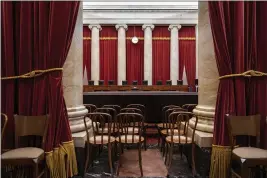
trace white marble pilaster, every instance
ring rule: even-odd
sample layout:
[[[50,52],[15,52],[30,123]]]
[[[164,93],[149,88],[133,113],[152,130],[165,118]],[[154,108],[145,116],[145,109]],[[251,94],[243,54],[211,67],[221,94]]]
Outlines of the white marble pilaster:
[[[195,27],[196,41],[195,39],[196,43],[196,77],[194,78],[198,79],[198,26],[196,23]]]
[[[89,27],[91,31],[91,80],[93,80],[96,86],[97,84],[98,86],[98,82],[100,78],[100,60],[99,62],[100,56],[100,48],[99,43],[100,45],[99,38],[99,33],[101,30],[101,26],[97,24],[90,24]]]
[[[125,24],[119,24],[115,26],[115,27],[118,32],[118,60],[117,67],[118,75],[117,82],[118,85],[122,85],[122,81],[125,80],[126,80],[126,37],[127,25]]]
[[[169,25],[169,28],[168,28],[171,34],[170,47],[171,48],[170,53],[170,80],[172,80],[172,82],[175,86],[177,84],[177,80],[179,79],[179,45],[178,36],[179,30],[181,27],[181,25],[177,24],[173,25]]]
[[[152,32],[154,28],[154,25],[150,24],[146,24],[142,26],[142,28],[144,31],[144,80],[146,80],[148,81],[148,85],[152,85]]]
[[[66,60],[63,66],[63,90],[64,98],[66,103],[71,132],[74,142],[75,147],[84,147],[86,135],[84,122],[83,120],[84,116],[88,113],[88,110],[84,107],[83,102],[83,32],[82,3],[81,5],[78,14],[75,28],[69,52]],[[88,117],[87,124],[90,129],[91,127],[91,122]],[[77,138],[77,134],[79,135]]]

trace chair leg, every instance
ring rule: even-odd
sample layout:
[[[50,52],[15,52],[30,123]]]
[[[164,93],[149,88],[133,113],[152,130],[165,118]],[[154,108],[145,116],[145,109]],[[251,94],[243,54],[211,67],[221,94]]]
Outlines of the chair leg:
[[[87,172],[88,166],[89,165],[89,161],[91,153],[92,148],[90,144],[88,143],[87,143],[86,158],[85,164],[84,167],[84,176]]]
[[[195,162],[195,143],[192,143],[192,175],[195,176],[196,175]]]
[[[147,130],[147,126],[145,126],[144,129],[144,142],[145,152],[147,149],[147,132],[146,132]]]
[[[168,161],[169,157],[168,159],[169,148],[169,144],[167,142],[165,145],[166,149],[165,160],[165,165],[167,165]]]
[[[183,145],[180,145],[180,156],[182,160],[183,157]]]
[[[164,136],[162,136],[162,139],[161,144],[163,156],[165,156],[165,144],[166,144]]]
[[[141,173],[141,177],[143,177],[143,172],[142,165],[142,161],[141,148],[141,143],[138,143],[138,147],[139,157],[139,165]]]
[[[108,156],[109,162],[110,172],[113,177],[113,171],[112,158],[112,152],[111,151],[112,147],[111,143],[108,143]]]
[[[173,153],[173,149],[174,143],[170,143],[169,154],[169,158],[168,162],[169,160],[168,166],[168,170],[169,170],[171,166]]]
[[[119,149],[118,156],[118,161],[117,168],[116,172],[117,170],[116,175],[119,176],[120,160],[120,156],[121,154],[120,150],[121,148],[120,147],[122,146],[121,143],[118,143],[118,148],[119,146],[118,151]]]
[[[160,128],[158,127],[157,127],[158,133],[158,146],[160,149],[161,152],[162,150],[161,151],[160,141],[161,136],[160,132]]]
[[[34,166],[33,174],[33,178],[38,178],[38,166],[37,162]]]

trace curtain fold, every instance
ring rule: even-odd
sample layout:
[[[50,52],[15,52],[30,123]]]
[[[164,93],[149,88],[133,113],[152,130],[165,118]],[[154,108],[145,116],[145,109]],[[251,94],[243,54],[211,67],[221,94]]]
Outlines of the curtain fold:
[[[126,81],[127,79],[129,85],[133,82],[131,81],[137,80],[139,85],[141,85],[144,78],[144,33],[142,29],[142,26],[128,26],[128,30],[126,32]],[[137,44],[133,44],[131,40],[134,36],[138,37],[139,40]]]
[[[154,28],[152,35],[153,36],[152,47],[152,74],[152,84],[155,85],[157,80],[162,80],[163,84],[164,82],[165,84],[166,80],[170,80],[170,31],[169,31],[167,26],[155,26],[155,30]]]
[[[102,30],[100,32],[100,80],[104,80],[104,82],[107,86],[108,82],[108,80],[114,80],[116,85],[117,83],[117,47],[118,49],[117,41],[118,43],[117,36],[117,31],[115,27],[113,26],[102,26]]]
[[[83,76],[85,75],[84,73],[86,69],[87,75],[87,80],[90,80],[91,78],[91,30],[87,27],[89,26],[83,26]]]
[[[195,27],[193,26],[182,26],[182,27],[179,31],[179,80],[182,80],[183,76],[183,71],[185,66],[186,77],[187,76],[188,85],[191,86],[195,86],[196,66],[196,42],[195,37],[196,39],[195,31]]]
[[[244,54],[244,6],[243,2],[208,2],[211,27],[213,37],[215,54],[219,73],[219,77],[230,74],[241,73],[245,71]],[[215,178],[228,178],[228,173],[230,160],[231,150],[229,146],[229,141],[226,123],[225,114],[246,115],[245,80],[241,77],[242,78],[227,78],[220,80],[218,91],[215,113],[214,124],[213,146],[212,153],[211,162],[210,177]]]
[[[70,177],[77,174],[77,166],[75,153],[63,94],[62,81],[62,68],[67,56],[70,47],[75,26],[80,2],[1,2],[2,7],[2,53],[2,71],[2,97],[2,112],[7,113],[9,118],[9,124],[14,124],[13,117],[14,114],[25,115],[38,115],[49,114],[49,118],[48,131],[45,144],[46,160],[52,178],[57,177]],[[7,77],[21,75],[36,70],[56,69],[60,69],[35,77],[26,79],[17,79],[3,80],[3,77]],[[10,133],[14,132],[14,126],[9,126],[6,131],[8,136],[14,136]],[[65,165],[65,158],[67,158],[67,165]],[[10,139],[14,142],[14,137]]]

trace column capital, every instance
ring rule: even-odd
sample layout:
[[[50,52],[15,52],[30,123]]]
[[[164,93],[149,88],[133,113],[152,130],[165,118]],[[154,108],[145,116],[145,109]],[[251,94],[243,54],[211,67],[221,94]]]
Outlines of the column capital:
[[[119,30],[119,28],[123,27],[121,28],[125,29],[126,32],[128,30],[128,26],[125,24],[119,24],[115,25],[116,30]]]
[[[146,24],[142,25],[142,30],[145,30],[147,28],[151,28],[151,30],[153,30],[155,26],[152,24]]]
[[[98,24],[90,24],[92,25],[88,25],[88,27],[91,31],[94,27],[97,28],[100,32],[102,30],[101,26]]]
[[[169,24],[168,30],[170,31],[175,28],[179,29],[177,30],[181,29],[182,26],[179,24],[171,24],[170,26]]]

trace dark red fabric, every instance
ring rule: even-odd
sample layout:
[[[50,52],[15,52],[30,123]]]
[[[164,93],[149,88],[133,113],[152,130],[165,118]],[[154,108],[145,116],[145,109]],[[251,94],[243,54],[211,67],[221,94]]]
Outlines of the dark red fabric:
[[[194,39],[190,40],[184,38],[194,38],[196,37],[195,32],[195,27],[193,26],[182,26],[182,27],[179,31],[179,79],[182,80],[183,76],[182,77],[184,68],[185,67],[186,76],[187,76],[188,85],[191,86],[195,86],[196,66],[196,40]]]
[[[153,70],[152,77],[152,84],[155,85],[157,80],[162,80],[163,84],[164,82],[165,84],[166,80],[170,80],[170,40],[156,39],[155,38],[170,38],[170,31],[169,31],[167,26],[155,26],[152,35],[154,39],[153,38],[152,45],[152,59],[153,57],[152,64],[152,72]]]
[[[2,17],[2,67],[2,77],[25,74],[33,70],[41,69],[62,68],[69,50],[76,21],[79,6],[79,2],[59,2],[54,1],[46,2],[28,2],[2,2],[2,9],[1,13]],[[22,79],[2,81],[2,112],[8,114],[9,118],[9,126],[7,130],[7,134],[12,137],[8,141],[14,143],[12,132],[14,132],[13,125],[13,114],[28,115],[40,115],[50,113],[47,139],[45,143],[45,151],[51,151],[54,147],[58,147],[60,143],[72,140],[65,102],[63,97],[62,78],[62,71],[56,71],[45,74],[41,76],[29,79]]]
[[[128,26],[128,29],[126,33],[127,40],[126,41],[126,79],[128,82],[128,84],[131,84],[133,80],[137,80],[139,85],[143,83],[142,82],[144,78],[144,42],[143,37],[144,39],[144,33],[141,26]],[[135,36],[139,38],[139,40],[137,44],[133,44],[131,40],[131,38]]]
[[[267,26],[265,22],[267,15],[267,2],[245,2],[245,34],[245,47],[246,51],[247,65],[251,69],[262,72],[267,73],[267,59],[266,61],[267,53],[266,47],[267,45],[267,35],[266,37]],[[261,147],[267,149],[267,128],[266,124],[267,108],[267,77],[252,77],[248,82],[247,89],[248,97],[248,114],[261,114],[262,118],[261,123]]]
[[[86,67],[87,75],[87,79],[90,80],[91,78],[91,38],[90,40],[91,36],[91,30],[87,27],[89,26],[83,26],[83,75]]]
[[[104,82],[107,86],[108,82],[108,80],[114,80],[116,85],[117,83],[117,54],[118,48],[117,41],[117,31],[115,27],[113,26],[102,26],[102,30],[100,32],[100,80],[104,80]],[[110,37],[115,39],[107,39],[110,38]]]
[[[216,58],[219,73],[220,77],[228,74],[241,73],[246,71],[244,59],[244,6],[243,2],[208,2],[209,10],[209,14]],[[229,141],[226,124],[225,114],[229,113],[233,113],[239,115],[246,115],[245,81],[242,76],[241,78],[229,78],[220,80],[218,91],[216,107],[215,113],[214,128],[214,144],[221,145],[228,145]]]

